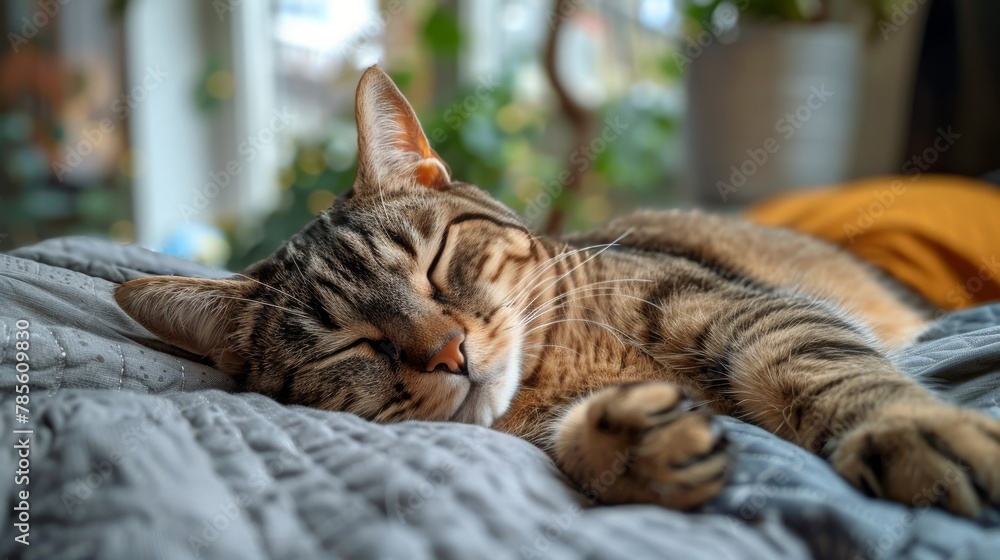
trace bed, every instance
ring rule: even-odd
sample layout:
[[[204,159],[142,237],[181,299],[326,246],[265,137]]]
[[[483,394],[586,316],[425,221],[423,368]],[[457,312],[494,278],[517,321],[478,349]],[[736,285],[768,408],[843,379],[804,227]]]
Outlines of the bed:
[[[564,480],[548,458],[526,442],[483,428],[456,424],[409,422],[382,427],[350,415],[279,404],[261,395],[240,392],[233,381],[191,355],[158,341],[117,308],[110,295],[117,282],[153,273],[224,278],[228,273],[127,246],[87,238],[62,238],[0,255],[0,382],[2,386],[0,464],[6,506],[0,512],[4,534],[0,555],[30,559],[122,558],[300,559],[323,558],[649,558],[718,559],[849,558],[1000,559],[1000,511],[973,522],[930,508],[905,506],[865,497],[842,481],[822,460],[751,425],[726,418],[738,459],[731,481],[720,497],[695,513],[682,513],[651,506],[593,507]],[[897,364],[943,398],[1000,417],[1000,304],[946,315],[915,344],[893,356]],[[15,421],[15,343],[19,329],[31,333],[28,422]],[[19,429],[30,429],[30,485],[18,484],[10,474],[18,469]],[[30,491],[27,547],[17,541],[20,491]]]

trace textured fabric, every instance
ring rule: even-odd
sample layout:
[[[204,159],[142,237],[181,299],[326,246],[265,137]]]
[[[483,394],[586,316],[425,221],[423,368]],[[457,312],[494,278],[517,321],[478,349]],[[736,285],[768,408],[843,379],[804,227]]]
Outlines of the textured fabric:
[[[844,247],[883,269],[928,300],[945,309],[957,309],[1000,299],[1000,189],[988,183],[960,177],[915,175],[866,179],[838,187],[781,196],[750,209],[747,218],[760,224],[785,227],[813,235]]]
[[[0,356],[0,368],[12,367],[16,321],[23,319],[30,322],[33,390],[40,391],[44,372],[46,395],[52,395],[62,388],[104,388],[145,392],[215,388],[234,390],[237,386],[230,378],[197,361],[195,357],[160,341],[129,318],[113,301],[112,290],[115,284],[103,278],[91,276],[30,260],[0,254],[0,340],[5,351]],[[81,253],[77,245],[49,243],[47,247],[61,261],[76,262]],[[134,270],[125,271],[110,262],[95,263],[89,267],[113,277],[137,277],[142,274]],[[119,249],[115,243],[92,243],[93,255],[112,254]],[[8,391],[15,381],[5,368],[0,378],[0,388]],[[135,250],[147,260],[153,253]],[[165,273],[176,272],[174,267],[165,267]]]
[[[413,422],[380,427],[350,415],[282,405],[260,395],[236,392],[232,381],[181,352],[158,342],[119,311],[110,298],[112,282],[56,266],[65,263],[94,274],[124,279],[140,272],[127,265],[135,257],[145,272],[156,272],[159,256],[102,242],[73,240],[18,251],[36,261],[0,255],[0,448],[0,473],[15,471],[12,376],[16,320],[29,319],[32,338],[30,422],[14,428],[31,428],[30,547],[16,544],[12,505],[0,510],[0,555],[30,559],[263,558],[624,558],[743,559],[858,558],[995,559],[1000,548],[1000,514],[976,523],[934,509],[914,508],[864,497],[841,480],[824,461],[753,426],[726,418],[738,459],[732,479],[721,496],[697,513],[681,513],[650,506],[591,507],[565,482],[549,459],[528,443],[490,430],[457,424]],[[946,316],[920,343],[895,355],[896,362],[946,397],[1000,416],[1000,305]],[[7,475],[0,485],[8,505],[22,487]],[[164,272],[199,273],[194,267],[164,258]]]

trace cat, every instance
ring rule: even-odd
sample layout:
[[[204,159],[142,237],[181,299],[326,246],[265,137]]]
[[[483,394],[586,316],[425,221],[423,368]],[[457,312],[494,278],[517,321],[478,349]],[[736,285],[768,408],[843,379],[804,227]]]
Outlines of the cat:
[[[520,436],[545,450],[572,481],[582,487],[612,468],[618,477],[594,498],[608,504],[651,503],[678,509],[696,508],[716,496],[725,485],[735,456],[715,414],[733,415],[826,457],[841,475],[867,494],[910,504],[941,480],[949,483],[935,505],[970,518],[1000,500],[1000,421],[941,402],[895,368],[885,354],[914,340],[928,322],[860,261],[824,242],[791,232],[698,213],[648,211],[621,218],[592,232],[556,239],[534,234],[524,219],[476,186],[456,181],[428,141],[409,103],[383,71],[370,67],[361,78],[356,95],[359,167],[355,185],[271,256],[228,280],[152,276],[122,283],[113,295],[126,313],[163,340],[210,360],[219,370],[239,377],[244,387],[283,402],[352,413],[379,423],[415,419],[475,423]]]

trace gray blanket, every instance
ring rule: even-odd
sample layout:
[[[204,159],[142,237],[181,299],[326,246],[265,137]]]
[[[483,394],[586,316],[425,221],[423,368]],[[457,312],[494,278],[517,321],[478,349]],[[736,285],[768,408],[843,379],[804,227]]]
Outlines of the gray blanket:
[[[545,455],[523,441],[482,428],[455,424],[410,422],[385,427],[349,415],[281,405],[260,395],[240,393],[232,381],[190,355],[159,342],[120,311],[109,296],[116,282],[150,273],[220,277],[226,273],[109,242],[72,238],[48,242],[0,256],[0,485],[7,505],[0,512],[0,556],[43,559],[256,558],[673,558],[853,558],[1000,559],[1000,522],[997,515],[977,523],[928,508],[913,508],[864,497],[841,480],[822,460],[753,426],[727,419],[739,458],[734,476],[722,495],[697,513],[681,513],[650,506],[591,507],[561,476]],[[1000,305],[948,315],[918,343],[895,357],[898,364],[944,398],[1000,416]],[[15,418],[16,340],[23,329],[29,331],[30,394],[26,423]],[[20,429],[28,430],[30,483],[16,478],[18,450],[26,447]],[[14,540],[27,528],[27,546]],[[27,514],[19,496],[29,491]]]

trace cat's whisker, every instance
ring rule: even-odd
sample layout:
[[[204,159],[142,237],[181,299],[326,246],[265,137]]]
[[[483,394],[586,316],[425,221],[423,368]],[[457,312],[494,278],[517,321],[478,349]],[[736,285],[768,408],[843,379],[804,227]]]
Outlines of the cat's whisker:
[[[536,244],[542,248],[540,250],[550,256],[542,259],[536,256],[539,250],[533,240],[530,252],[534,258],[518,264],[511,271],[513,275],[517,278],[513,286],[509,287],[500,299],[502,305],[507,307],[514,298],[514,292],[523,289],[531,284],[531,282],[545,271],[541,268],[551,263],[556,259],[561,258],[563,253],[559,253],[555,255],[550,254],[544,245]]]
[[[538,314],[547,310],[557,308],[563,306],[570,296],[582,290],[589,291],[611,291],[614,287],[597,287],[588,286],[574,289],[573,289],[541,303],[538,307],[526,314],[529,310],[528,308],[518,309],[515,312],[515,316],[520,316],[519,325],[529,324]]]
[[[569,296],[581,293],[596,292],[587,297],[594,297],[613,294],[628,299],[633,299],[641,301],[664,311],[662,307],[642,298],[626,294],[621,294],[618,290],[618,285],[633,282],[652,282],[652,280],[642,279],[617,279],[587,284],[566,292],[545,302],[518,322],[519,327],[525,325],[543,315],[559,309],[569,302],[579,300]],[[561,301],[563,302],[556,306]]]
[[[542,275],[560,262],[582,252],[596,248],[608,246],[605,244],[597,245],[580,248],[568,251],[563,251],[538,264],[535,268],[540,270],[531,270],[532,275],[519,282],[511,291],[521,286],[523,286],[519,292],[505,301],[505,306],[510,306],[521,298],[526,291],[530,291],[541,283]]]
[[[524,322],[520,324],[525,325],[530,323],[530,322],[564,307],[571,303],[575,303],[585,299],[603,297],[612,294],[617,298],[634,300],[651,306],[662,311],[662,307],[646,299],[631,295],[605,291],[605,292],[583,294],[568,300],[556,306],[541,312],[537,312],[530,317]]]
[[[569,318],[565,319],[554,320],[532,328],[525,332],[525,335],[537,330],[561,323],[574,322],[581,322],[598,326],[605,329],[615,336],[616,341],[620,343],[623,347],[627,347],[623,339],[627,339],[634,344],[638,344],[638,341],[636,341],[623,332],[606,323],[589,319],[581,318]]]
[[[569,307],[569,304],[585,298],[582,294],[580,297],[570,298],[557,302],[546,302],[545,307],[540,307],[533,312],[509,327],[508,330],[514,328],[527,326],[539,318],[562,309]],[[608,288],[598,288],[590,291],[600,293],[593,293],[586,297],[594,297],[606,295],[611,295],[617,293]]]
[[[587,284],[573,289],[552,299],[545,302],[539,306],[539,309],[544,309],[544,306],[553,304],[569,294],[571,294],[583,289],[606,284],[617,284],[634,281],[647,281],[640,279],[617,279],[615,280],[611,280]],[[529,305],[526,303],[525,305],[521,306],[515,311],[516,315],[521,316],[529,309]]]
[[[557,253],[544,260],[537,262],[533,268],[527,272],[533,276],[527,277],[518,284],[529,283],[546,270],[560,261],[585,251],[608,246],[605,244],[600,244],[577,248],[570,250],[565,250],[570,246],[564,244],[561,250]]]
[[[296,259],[293,257],[291,261],[295,267],[301,279],[308,285],[310,283],[308,278],[303,272]],[[304,303],[300,301],[304,305]],[[308,306],[305,307],[308,308]]]
[[[618,240],[608,244],[599,244],[567,251],[563,251],[538,264],[535,268],[544,267],[536,272],[534,269],[528,273],[533,273],[533,275],[518,283],[511,291],[511,292],[523,284],[524,286],[514,297],[506,299],[504,305],[509,307],[520,298],[525,291],[537,287],[535,281],[539,279],[544,273],[561,261],[585,251],[601,248],[602,251],[614,245]]]
[[[545,309],[545,306],[551,305],[572,295],[584,291],[595,291],[599,289],[603,291],[609,291],[609,293],[617,293],[617,285],[632,282],[651,282],[651,280],[637,279],[619,279],[597,282],[575,288],[545,302],[534,311],[532,313]],[[519,310],[519,314],[528,309]]]
[[[633,229],[631,228],[625,232],[612,242],[563,274],[557,277],[544,287],[542,293],[540,293],[527,304],[529,306],[540,297],[541,297],[545,289],[549,288],[570,275],[577,270],[593,260],[618,243],[622,239],[631,234]]]
[[[502,301],[502,305],[506,307],[510,307],[514,301],[520,298],[524,291],[529,290],[533,287],[536,280],[559,261],[577,252],[579,250],[568,252],[564,251],[536,263],[534,267],[527,272],[525,277],[519,281],[507,291]],[[513,293],[517,290],[520,290],[515,294]]]
[[[254,304],[258,304],[278,309],[294,315],[308,319],[312,317],[301,311],[294,310],[289,308],[256,300],[231,296],[219,295],[213,295],[214,299],[226,299],[246,302]]]
[[[580,290],[596,286],[611,284],[619,284],[631,282],[653,282],[652,280],[636,278],[626,278],[624,279],[617,279],[595,282],[583,285],[568,291],[548,301],[556,301],[566,295],[574,293]]]
[[[263,286],[288,297],[293,300],[307,307],[305,303],[299,299],[284,291],[274,286],[265,283],[242,273],[237,273],[234,275],[239,276]]]

